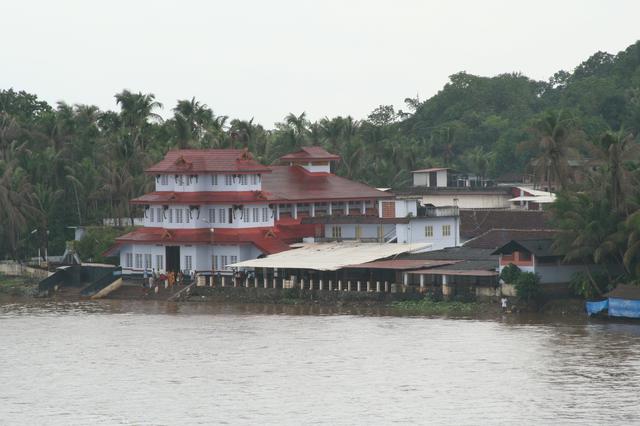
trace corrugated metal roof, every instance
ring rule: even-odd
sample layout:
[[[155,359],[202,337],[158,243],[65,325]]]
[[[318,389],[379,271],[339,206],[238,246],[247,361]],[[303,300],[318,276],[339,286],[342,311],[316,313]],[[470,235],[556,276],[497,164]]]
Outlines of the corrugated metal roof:
[[[393,259],[389,260],[382,260],[359,264],[348,265],[344,268],[355,269],[386,269],[405,270],[421,268],[429,268],[454,264],[459,261],[423,260],[400,259]]]
[[[364,263],[386,258],[403,253],[427,249],[431,244],[386,244],[347,242],[341,243],[329,243],[309,244],[297,249],[290,250],[263,258],[245,261],[230,265],[231,267],[276,268],[321,270],[328,271],[340,269],[348,265]]]

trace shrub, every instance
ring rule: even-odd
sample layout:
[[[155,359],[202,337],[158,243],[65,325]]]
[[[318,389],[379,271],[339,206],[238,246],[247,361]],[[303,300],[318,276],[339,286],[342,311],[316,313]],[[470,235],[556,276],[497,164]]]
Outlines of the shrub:
[[[502,269],[502,273],[501,271],[500,277],[505,283],[510,284],[515,284],[519,277],[522,272],[521,272],[520,268],[515,265],[511,263]]]
[[[518,277],[514,284],[516,291],[517,296],[521,299],[529,302],[536,299],[540,295],[541,291],[540,282],[539,278],[536,274],[529,272],[520,272]]]
[[[570,288],[575,295],[588,299],[594,298],[599,295],[598,291],[594,288],[594,285],[586,272],[578,272],[573,275],[569,284]],[[601,293],[607,291],[609,284],[608,276],[604,273],[600,272],[592,273],[592,276]]]

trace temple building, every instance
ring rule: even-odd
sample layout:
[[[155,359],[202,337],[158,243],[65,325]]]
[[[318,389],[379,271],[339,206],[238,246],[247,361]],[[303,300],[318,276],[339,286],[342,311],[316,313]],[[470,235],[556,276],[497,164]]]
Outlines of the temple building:
[[[246,150],[233,149],[189,150],[169,151],[162,161],[145,170],[155,181],[155,191],[131,200],[132,204],[143,206],[144,212],[144,226],[118,238],[107,254],[119,255],[123,273],[139,273],[144,270],[230,273],[229,265],[289,250],[292,243],[304,242],[355,240],[382,243],[424,242],[435,248],[459,245],[458,208],[438,210],[423,208],[416,199],[396,199],[395,195],[336,175],[331,170],[332,164],[340,158],[319,147],[304,147],[300,151],[281,157],[275,165],[262,165]]]

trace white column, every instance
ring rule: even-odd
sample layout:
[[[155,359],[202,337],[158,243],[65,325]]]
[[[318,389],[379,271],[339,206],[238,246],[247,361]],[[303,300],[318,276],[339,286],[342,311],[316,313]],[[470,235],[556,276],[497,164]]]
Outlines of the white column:
[[[273,279],[273,288],[275,289],[277,286],[277,279],[275,276]]]
[[[248,276],[246,279],[245,277],[245,282],[244,284],[247,289],[249,286],[249,281]]]
[[[376,284],[376,292],[379,292],[377,293],[381,292],[381,285],[380,281],[377,281]]]
[[[258,286],[258,281],[257,276],[254,276],[254,287],[257,288]]]
[[[304,289],[304,280],[302,277],[300,280],[300,288],[303,289]]]
[[[221,276],[221,286],[224,287],[225,287],[225,276],[223,276],[225,275]]]
[[[363,199],[362,204],[361,212],[364,216],[366,213],[366,201],[364,200]]]
[[[345,215],[349,215],[349,206],[350,204],[348,200],[346,201],[345,202],[345,210],[343,214]]]
[[[330,291],[334,290],[333,289],[333,284],[332,280],[329,280],[328,285],[329,292]]]
[[[275,209],[275,219],[278,220],[280,219],[280,209],[279,204],[276,204]]]
[[[408,285],[408,275],[407,273],[403,273],[403,283],[404,285]]]
[[[309,282],[309,290],[313,290],[314,286],[313,288],[313,279],[310,279]]]
[[[293,203],[292,206],[292,216],[294,219],[297,218],[297,203]]]
[[[328,203],[328,208],[327,212],[330,217],[332,214],[332,203],[330,200]]]
[[[310,203],[310,215],[311,217],[315,217],[315,202],[311,202],[313,203]]]
[[[263,284],[264,288],[268,288],[268,279],[266,277],[265,275]]]
[[[357,291],[360,292],[361,290],[361,282],[359,281],[357,281]]]
[[[367,281],[367,292],[371,292],[371,282],[369,281]]]
[[[340,280],[338,280],[338,290],[341,291],[342,291],[342,281]]]
[[[420,288],[423,289],[424,289],[425,285],[425,276],[422,274],[420,274]]]
[[[385,293],[388,293],[389,291],[389,283],[390,282],[386,281],[384,283],[384,289]]]
[[[323,281],[321,278],[319,281],[319,290],[322,291],[323,289]]]
[[[349,291],[350,293],[351,289],[351,282],[349,279],[347,282],[347,291]]]

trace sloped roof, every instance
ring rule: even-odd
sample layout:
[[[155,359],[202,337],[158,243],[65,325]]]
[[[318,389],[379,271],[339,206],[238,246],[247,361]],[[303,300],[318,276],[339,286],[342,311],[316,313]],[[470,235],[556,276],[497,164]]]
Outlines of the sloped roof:
[[[309,146],[305,147],[302,147],[301,150],[296,152],[285,155],[279,158],[279,162],[287,162],[299,160],[316,161],[335,161],[340,160],[340,156],[330,153],[323,148],[318,146]]]
[[[231,173],[269,173],[270,169],[253,159],[252,155],[247,150],[235,149],[186,149],[184,150],[175,150],[167,152],[163,160],[147,169],[146,173],[206,173],[210,172]]]
[[[117,244],[130,243],[147,243],[200,244],[228,244],[249,243],[253,244],[260,250],[268,254],[277,253],[291,248],[277,236],[277,232],[273,232],[271,228],[255,228],[233,229],[216,228],[213,233],[209,228],[187,229],[167,229],[156,227],[142,227],[115,239]]]
[[[515,240],[540,239],[541,238],[552,239],[557,235],[559,231],[551,229],[491,229],[483,234],[464,243],[465,247],[485,249],[496,249],[505,245],[510,241]]]
[[[377,190],[367,185],[332,174],[318,174],[310,173],[300,166],[271,166],[272,173],[262,176],[262,189],[274,199],[282,202],[295,201],[304,202],[334,200],[355,200],[370,199],[393,198],[393,194]]]
[[[353,263],[363,263],[385,258],[406,252],[425,249],[431,244],[386,244],[347,242],[341,243],[317,243],[304,245],[300,248],[268,256],[264,258],[244,261],[228,266],[237,267],[308,269],[329,271],[336,270]]]
[[[518,229],[549,229],[549,214],[541,211],[507,210],[462,209],[460,211],[460,236],[465,239],[477,237],[493,229],[507,229],[511,230]]]
[[[447,260],[449,261],[439,260],[409,259],[389,259],[387,260],[381,260],[365,263],[348,265],[343,268],[352,269],[384,269],[407,270],[421,268],[430,268],[438,266],[450,265],[461,261]]]
[[[263,191],[231,191],[209,192],[182,192],[162,191],[160,192],[153,192],[145,194],[130,201],[133,204],[179,204],[194,205],[210,203],[264,203],[270,200],[269,195]]]
[[[411,171],[411,173],[424,173],[441,171],[446,170],[450,170],[449,168],[445,168],[439,167],[441,168],[430,168],[415,170]]]
[[[525,250],[537,257],[552,257],[557,256],[553,250],[553,239],[547,237],[546,239],[512,240],[506,244],[494,251],[493,254],[509,254],[515,251],[521,250]]]

